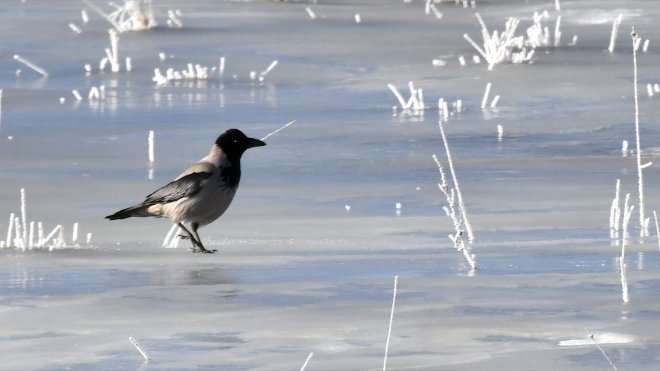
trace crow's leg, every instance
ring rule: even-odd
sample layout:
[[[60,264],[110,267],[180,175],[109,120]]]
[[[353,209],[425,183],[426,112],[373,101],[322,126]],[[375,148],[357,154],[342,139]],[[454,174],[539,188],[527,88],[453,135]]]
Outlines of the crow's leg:
[[[185,239],[190,239],[193,245],[193,252],[201,252],[206,253],[210,252],[209,250],[205,249],[203,245],[201,243],[183,224],[184,223],[177,223],[177,225],[188,235],[186,236],[181,235],[180,237],[184,238]]]
[[[197,231],[199,227],[199,223],[191,223],[192,230],[199,245],[197,246],[200,248],[201,252],[208,253],[214,253],[218,251],[216,249],[210,250],[205,248],[201,242],[201,239]]]

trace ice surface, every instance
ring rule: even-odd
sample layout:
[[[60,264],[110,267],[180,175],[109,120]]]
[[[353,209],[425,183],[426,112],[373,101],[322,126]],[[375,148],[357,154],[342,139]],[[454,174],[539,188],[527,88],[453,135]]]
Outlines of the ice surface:
[[[479,1],[475,10],[447,2],[436,5],[444,17],[426,16],[423,1],[327,1],[311,5],[317,19],[309,19],[306,2],[236,1],[154,1],[157,29],[120,34],[119,58],[131,57],[132,72],[97,70],[108,46],[108,23],[88,10],[90,20],[75,34],[67,24],[79,21],[83,2],[4,1],[0,17],[0,180],[0,238],[4,238],[9,214],[20,212],[19,188],[26,188],[29,219],[93,232],[93,248],[48,251],[0,249],[0,356],[2,369],[174,369],[297,370],[314,351],[306,370],[373,370],[382,368],[394,276],[400,277],[387,366],[393,370],[604,370],[610,366],[586,334],[588,328],[620,370],[654,369],[659,363],[660,256],[654,234],[641,239],[635,227],[627,253],[630,304],[622,305],[617,257],[621,251],[609,237],[608,214],[616,180],[636,200],[635,156],[621,157],[621,140],[634,141],[630,26],[651,43],[648,52],[639,54],[640,86],[660,80],[658,8],[653,1],[562,2],[562,46],[536,50],[533,64],[501,64],[488,71],[486,65],[471,63],[475,51],[461,35],[478,35],[477,10],[492,30],[502,29],[508,16],[520,18],[519,33],[531,25],[533,11],[549,10],[552,28],[557,14],[551,1]],[[294,119],[298,122],[244,155],[242,187],[226,215],[200,232],[207,245],[220,253],[203,257],[186,251],[184,240],[178,249],[160,248],[170,223],[155,218],[108,222],[103,216],[136,202],[205,154],[218,134],[233,126],[259,138]],[[447,236],[454,229],[442,210],[444,200],[432,154],[444,154],[437,124],[437,99],[462,100],[463,109],[444,125],[476,240],[471,246],[480,268],[471,273]],[[642,95],[640,99],[643,159],[660,164],[659,98]],[[226,57],[224,80],[174,81],[159,87],[152,80],[154,68],[182,70],[190,63],[213,67]],[[392,114],[397,101],[386,84],[404,88],[410,80],[424,92],[424,115]],[[660,203],[660,173],[654,165],[646,170],[646,203],[649,213]],[[624,14],[615,53],[607,53],[613,18]],[[486,83],[500,99],[496,109],[479,109]],[[185,23],[179,30],[165,27],[168,9],[180,9]],[[47,80],[14,60],[13,54],[21,55],[48,71]],[[279,63],[261,82],[250,80],[250,71],[264,71],[275,59]],[[147,365],[127,338],[134,337],[152,358]],[[106,99],[87,101],[90,88],[105,86]],[[147,137],[155,132],[155,162],[149,163]],[[70,93],[74,88],[84,97],[79,103]],[[568,46],[573,34],[579,36],[576,46]],[[498,141],[497,125],[505,129]],[[434,67],[434,58],[447,63]]]

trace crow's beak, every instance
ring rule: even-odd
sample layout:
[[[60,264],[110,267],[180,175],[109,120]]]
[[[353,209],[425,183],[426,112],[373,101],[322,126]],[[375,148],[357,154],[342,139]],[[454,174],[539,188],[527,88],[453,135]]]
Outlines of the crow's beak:
[[[266,143],[258,139],[252,138],[248,138],[247,145],[246,143],[246,148],[250,148],[264,146],[266,145]]]

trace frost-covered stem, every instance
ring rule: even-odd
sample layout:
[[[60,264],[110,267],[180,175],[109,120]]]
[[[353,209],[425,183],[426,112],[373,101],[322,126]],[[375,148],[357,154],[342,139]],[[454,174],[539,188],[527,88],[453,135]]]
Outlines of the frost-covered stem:
[[[15,214],[11,212],[9,219],[7,234],[5,242],[5,247],[10,247],[12,244],[12,234],[14,227],[13,223],[14,223]]]
[[[264,77],[278,64],[278,60],[274,60],[265,70],[260,73],[261,78],[262,77]]]
[[[394,85],[390,83],[390,84],[387,85],[388,87],[393,93],[399,102],[401,106],[401,108],[405,110],[409,107],[408,104],[403,97],[399,91]]]
[[[417,100],[419,105],[418,109],[422,111],[422,114],[425,109],[424,98],[422,89],[421,88],[417,90]]]
[[[224,77],[225,63],[225,58],[224,56],[220,58],[219,67],[219,77],[221,81]]]
[[[148,355],[141,347],[138,343],[133,337],[129,337],[129,340],[133,346],[134,346],[147,362],[151,359],[149,357]]]
[[[618,232],[620,223],[620,215],[621,217],[620,210],[620,179],[617,179],[616,184],[615,198],[612,201],[610,216],[610,228]]]
[[[152,163],[155,161],[154,148],[154,131],[150,129],[148,137],[148,158],[150,163]]]
[[[618,371],[615,365],[605,352],[604,350],[597,341],[594,336],[594,334],[590,333],[585,327],[585,330],[587,333],[589,337],[593,342],[594,344],[599,350],[604,357],[608,362],[612,368],[613,370]]]
[[[55,235],[57,233],[61,230],[61,226],[59,225],[55,227],[47,237],[43,239],[43,241],[40,246],[40,247],[46,245]]]
[[[121,27],[113,18],[106,14],[96,6],[94,4],[87,0],[82,0],[84,3],[88,5],[88,6],[102,17],[108,21],[111,25],[121,32]]]
[[[21,197],[21,217],[22,233],[22,239],[25,243],[27,240],[27,230],[26,225],[27,227],[26,205],[26,200],[25,189],[21,187],[20,191]]]
[[[306,7],[305,9],[308,14],[308,15],[310,18],[311,19],[316,19],[317,17],[313,10],[309,7]]]
[[[387,367],[387,360],[389,348],[389,344],[391,335],[395,308],[396,297],[397,293],[398,276],[397,274],[394,278],[393,296],[389,324],[387,338],[385,348],[384,358],[383,365],[383,371],[386,371]]]
[[[166,235],[163,242],[163,247],[166,247],[171,244],[170,241],[171,243],[172,238],[176,238],[175,231],[177,231],[178,227],[178,225],[174,223]]]
[[[262,141],[264,141],[273,135],[283,130],[289,126],[298,121],[296,120],[294,120],[287,123],[281,127],[274,131],[261,138]]]
[[[118,58],[118,45],[119,37],[117,31],[110,29],[109,31],[110,37],[111,49],[106,49],[106,53],[111,64],[111,68],[112,72],[118,72],[120,69]]]
[[[38,222],[37,225],[37,241],[36,245],[37,247],[41,246],[44,239],[43,226],[42,222]]]
[[[78,237],[78,229],[79,225],[76,221],[73,226],[72,237],[72,243],[76,244]]]
[[[17,54],[16,54],[12,57],[16,60],[24,64],[36,72],[40,74],[44,77],[48,77],[49,75],[47,71],[28,60],[24,58]]]
[[[491,109],[497,108],[496,107],[499,101],[500,97],[500,95],[496,95],[492,101],[490,105]]]
[[[625,255],[625,251],[628,239],[628,227],[629,221],[631,217],[634,206],[629,206],[630,194],[626,194],[624,204],[624,209],[623,222],[622,227],[623,231],[621,239],[621,244],[622,246],[620,260],[620,268],[622,291],[622,299],[624,303],[628,303],[629,301],[627,279],[626,272]]]
[[[453,237],[457,242],[458,246],[458,250],[463,254],[466,260],[470,266],[472,270],[476,269],[476,265],[475,256],[471,254],[470,254],[469,250],[465,247],[465,244],[460,234],[457,235]]]
[[[658,245],[660,251],[660,226],[658,222],[657,214],[655,210],[653,210],[653,213],[655,222],[657,239],[658,239]]]
[[[491,82],[488,82],[486,86],[482,100],[481,107],[483,109],[485,108],[489,97],[490,90],[492,85]]]
[[[476,265],[475,256],[471,254],[466,246],[462,237],[463,233],[462,224],[463,226],[463,220],[460,215],[457,215],[455,206],[456,200],[455,193],[455,189],[449,188],[442,165],[434,153],[433,158],[437,165],[441,180],[438,186],[441,192],[445,195],[448,205],[442,208],[452,221],[454,229],[454,234],[450,234],[448,237],[453,243],[455,248],[462,253],[470,266],[472,270],[476,269]]]
[[[30,248],[34,247],[34,223],[32,220],[29,224],[29,229],[28,240],[27,246]]]
[[[616,18],[615,18],[613,22],[611,35],[610,44],[607,50],[611,53],[613,53],[615,49],[616,40],[618,32],[618,29],[622,21],[622,14],[618,14],[620,15]]]
[[[639,212],[639,217],[640,227],[642,231],[646,229],[645,211],[644,204],[644,194],[643,173],[643,169],[641,161],[640,125],[639,122],[639,110],[638,85],[637,51],[633,48],[634,86],[635,116],[636,151],[636,157],[638,173]],[[639,36],[635,32],[633,27],[631,35],[634,45]]]
[[[460,188],[454,167],[447,139],[443,128],[442,121],[439,121],[439,125],[440,131],[445,148],[450,171],[458,199],[459,206],[468,236],[469,241],[474,241],[474,236],[471,226],[468,219]]]
[[[306,359],[300,370],[300,371],[304,371],[308,364],[314,353],[312,352],[310,352],[310,353]]]
[[[59,229],[59,234],[58,238],[56,242],[56,247],[60,247],[60,248],[65,246],[65,244],[64,231],[61,225],[58,225]],[[52,247],[51,248],[52,250]]]
[[[420,104],[418,98],[417,90],[414,86],[414,85],[413,81],[409,81],[408,85],[409,87],[411,97],[410,98],[407,105],[410,107],[410,106],[415,110],[419,110],[420,108]]]
[[[560,46],[561,36],[560,26],[561,24],[561,16],[557,16],[555,27],[554,38],[554,45],[555,47],[559,47]]]
[[[472,40],[468,34],[464,34],[463,37],[478,51],[486,61],[490,64],[492,63],[490,59],[487,55],[485,51],[477,44]]]
[[[15,217],[14,222],[14,236],[15,234],[14,242],[14,246],[19,248],[23,247],[23,240],[21,236],[22,236],[20,219],[19,217]]]

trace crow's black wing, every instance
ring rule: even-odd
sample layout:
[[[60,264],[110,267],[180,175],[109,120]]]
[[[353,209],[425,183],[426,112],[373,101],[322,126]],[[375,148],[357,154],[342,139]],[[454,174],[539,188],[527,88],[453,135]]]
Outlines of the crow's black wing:
[[[189,197],[194,195],[199,192],[204,182],[212,176],[212,173],[206,172],[195,172],[182,177],[174,181],[173,181],[148,195],[142,205],[150,205],[173,202],[185,197]]]

